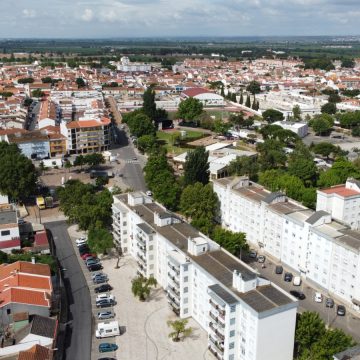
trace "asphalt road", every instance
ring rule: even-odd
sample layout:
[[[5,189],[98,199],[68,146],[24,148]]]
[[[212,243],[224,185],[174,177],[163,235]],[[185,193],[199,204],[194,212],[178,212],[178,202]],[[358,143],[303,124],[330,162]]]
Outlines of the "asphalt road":
[[[144,178],[143,173],[143,168],[146,162],[145,156],[140,154],[134,147],[132,143],[128,138],[126,131],[116,127],[117,142],[111,151],[112,153],[117,155],[119,160],[124,162],[124,165],[122,169],[122,181],[127,184],[128,187],[134,190],[146,191],[147,189]]]
[[[338,304],[334,298],[335,304],[334,308],[325,308],[325,301],[327,297],[323,292],[323,303],[317,303],[314,301],[315,291],[309,284],[302,282],[301,286],[295,286],[290,282],[284,282],[284,273],[280,275],[275,274],[275,268],[276,264],[268,259],[266,259],[266,268],[262,268],[260,263],[248,258],[243,257],[243,260],[250,264],[255,269],[257,269],[260,274],[274,283],[286,291],[295,290],[303,292],[307,298],[303,300],[299,300],[299,312],[308,311],[317,311],[328,326],[341,329],[350,335],[358,342],[360,341],[360,317],[356,317],[349,311],[347,311],[345,316],[338,316],[336,313],[336,305]],[[284,267],[284,272],[287,271]]]
[[[66,356],[66,360],[77,360],[81,359],[85,360],[90,359],[91,349],[91,332],[92,318],[91,305],[89,289],[69,237],[67,230],[68,224],[64,221],[45,223],[46,228],[51,231],[56,245],[57,256],[64,271],[64,281],[67,292],[69,307],[69,318],[67,344],[65,352]]]

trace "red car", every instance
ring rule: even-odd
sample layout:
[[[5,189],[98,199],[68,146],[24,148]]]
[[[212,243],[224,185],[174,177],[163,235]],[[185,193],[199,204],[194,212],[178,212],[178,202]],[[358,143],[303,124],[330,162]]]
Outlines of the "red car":
[[[97,256],[97,254],[96,253],[90,254],[92,253],[86,253],[82,255],[81,254],[81,258],[84,260],[85,260],[90,257],[92,257],[96,258]]]

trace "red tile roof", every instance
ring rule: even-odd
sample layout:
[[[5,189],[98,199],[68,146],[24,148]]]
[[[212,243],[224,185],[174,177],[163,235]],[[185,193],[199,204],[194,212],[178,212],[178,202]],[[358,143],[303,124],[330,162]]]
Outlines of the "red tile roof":
[[[104,117],[99,120],[87,120],[77,121],[73,121],[67,124],[66,127],[69,129],[75,128],[94,127],[98,127],[106,125],[109,125],[111,122],[111,120],[107,118]]]
[[[35,243],[37,246],[44,245],[49,245],[49,244],[46,232],[45,231],[43,232],[39,232],[35,234]]]
[[[11,288],[3,288],[3,289],[0,295],[0,299],[1,307],[13,302],[15,303],[19,303],[39,306],[50,307],[50,295],[48,292],[40,290],[35,290],[20,288],[15,288],[9,287]]]
[[[51,275],[50,268],[47,264],[32,264],[31,262],[21,261],[17,261],[17,262],[10,264],[1,264],[0,267],[0,279],[10,276],[13,272],[17,272],[30,274],[46,276],[50,276]]]
[[[52,359],[51,350],[43,346],[36,344],[28,350],[24,351],[20,351],[18,356],[18,360],[47,360]]]
[[[209,89],[199,88],[191,88],[181,92],[185,95],[189,97],[193,97],[201,94],[208,93],[212,93],[214,92],[207,90]]]
[[[359,192],[355,190],[346,188],[345,185],[340,185],[329,188],[320,190],[322,192],[326,194],[336,194],[343,197],[348,197],[353,196],[360,195],[360,192]]]
[[[0,241],[0,249],[4,249],[13,248],[19,247],[20,249],[20,238],[18,238],[14,239],[5,241]]]

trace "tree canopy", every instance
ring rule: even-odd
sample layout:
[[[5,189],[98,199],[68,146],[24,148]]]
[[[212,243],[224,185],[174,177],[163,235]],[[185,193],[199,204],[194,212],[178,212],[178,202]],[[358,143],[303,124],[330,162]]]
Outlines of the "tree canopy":
[[[32,161],[22,154],[16,144],[9,144],[6,142],[0,142],[0,192],[7,195],[14,200],[22,200],[33,194],[35,192],[38,175]]]
[[[125,122],[128,126],[131,134],[139,138],[140,137],[144,135],[155,135],[155,128],[151,119],[145,114],[140,110],[139,110],[132,112],[123,117],[123,122]]]
[[[337,110],[336,103],[332,102],[329,102],[325,104],[321,107],[321,111],[322,113],[331,114],[335,114]]]
[[[191,184],[199,182],[206,185],[209,181],[209,166],[208,159],[209,153],[205,149],[205,147],[198,147],[194,150],[187,153],[186,160],[184,167],[184,182],[185,186]]]
[[[263,119],[267,121],[270,124],[277,121],[281,121],[284,120],[284,116],[282,112],[274,109],[266,109],[262,114]]]
[[[177,117],[187,121],[193,120],[197,120],[200,115],[202,114],[203,110],[203,105],[198,99],[191,97],[190,97],[185,100],[181,102],[180,103],[178,108]]]
[[[87,242],[91,250],[97,253],[101,253],[106,254],[109,249],[110,249],[114,246],[112,234],[106,229],[104,228],[91,227],[88,234],[88,242]]]
[[[247,85],[246,90],[252,94],[257,94],[261,92],[261,90],[260,83],[254,80]]]

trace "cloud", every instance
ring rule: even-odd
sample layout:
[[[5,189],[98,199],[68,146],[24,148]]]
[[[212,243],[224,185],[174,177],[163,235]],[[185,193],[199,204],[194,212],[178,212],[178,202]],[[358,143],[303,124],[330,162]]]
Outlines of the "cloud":
[[[86,8],[82,14],[81,17],[82,20],[86,22],[90,22],[94,17],[93,10],[91,9]]]
[[[359,0],[180,0],[53,0],[45,2],[44,0],[31,0],[31,8],[29,8],[29,0],[1,0],[0,25],[0,33],[2,37],[43,37],[45,33],[47,37],[83,37],[176,36],[183,36],[268,35],[338,35],[354,34],[358,29],[357,17],[352,15],[359,12]],[[21,13],[22,21],[17,21]],[[34,17],[38,21],[34,27]]]
[[[22,16],[25,18],[35,18],[36,16],[36,11],[31,9],[23,9],[22,12]]]

